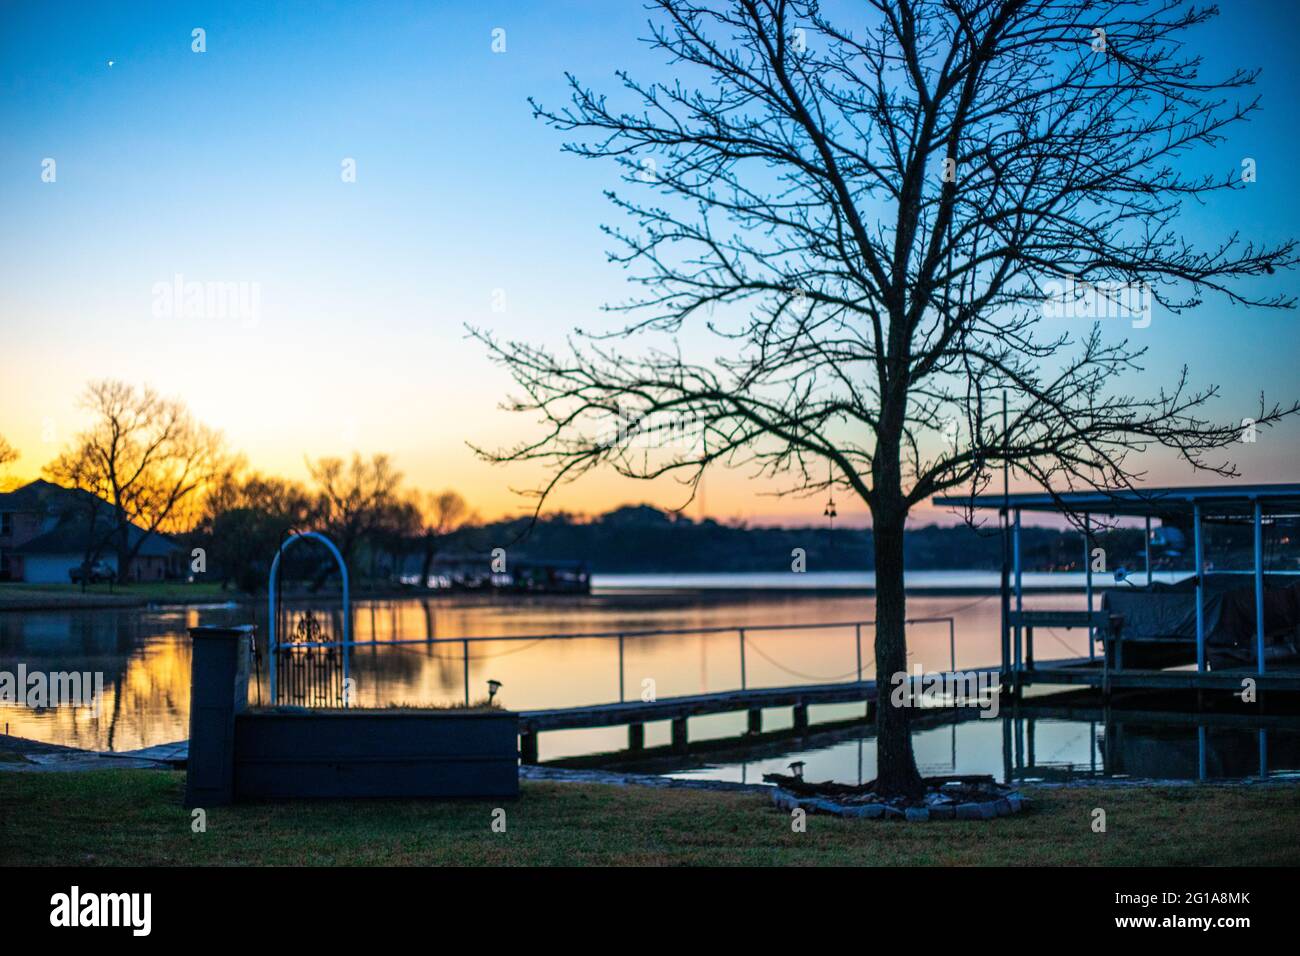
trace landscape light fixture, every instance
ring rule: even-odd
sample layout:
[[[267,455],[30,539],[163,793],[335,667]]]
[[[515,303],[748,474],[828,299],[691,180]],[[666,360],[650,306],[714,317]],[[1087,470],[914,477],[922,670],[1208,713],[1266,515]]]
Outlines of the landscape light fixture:
[[[497,692],[503,685],[502,683],[493,679],[487,681],[489,693],[488,703],[491,705]]]

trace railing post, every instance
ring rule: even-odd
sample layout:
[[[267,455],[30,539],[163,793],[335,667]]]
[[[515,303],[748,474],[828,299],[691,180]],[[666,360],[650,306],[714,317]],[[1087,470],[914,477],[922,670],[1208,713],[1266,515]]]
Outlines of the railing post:
[[[856,661],[857,682],[861,683],[863,679],[862,668],[861,637],[861,625],[859,622],[855,627]]]
[[[464,701],[467,708],[470,706],[470,682],[469,649],[469,640],[464,640],[463,645],[464,663],[463,667],[464,679]]]
[[[741,690],[747,689],[746,678],[745,645],[745,630],[740,627],[739,632],[740,668]]]
[[[956,673],[955,660],[955,619],[950,617],[948,620],[950,644],[950,668],[953,673]]]
[[[625,697],[624,641],[624,635],[620,633],[618,636],[618,655],[619,677],[619,701],[624,703]]]

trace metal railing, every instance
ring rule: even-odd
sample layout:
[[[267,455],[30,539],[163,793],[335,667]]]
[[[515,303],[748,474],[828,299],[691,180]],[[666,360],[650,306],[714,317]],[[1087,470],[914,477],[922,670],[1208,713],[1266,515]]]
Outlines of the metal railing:
[[[341,642],[301,642],[293,644],[297,649],[343,647],[346,655],[351,648],[366,647],[457,644],[462,645],[464,666],[464,697],[466,706],[470,705],[470,645],[477,643],[536,642],[559,640],[614,640],[618,646],[618,666],[619,702],[625,701],[625,643],[629,640],[663,636],[737,633],[738,639],[741,690],[747,690],[746,635],[761,632],[811,631],[838,628],[853,628],[856,663],[856,682],[862,682],[862,629],[876,625],[874,620],[792,624],[728,626],[588,632],[453,637],[449,638],[396,638]],[[948,624],[951,667],[955,672],[955,617],[945,616],[906,619],[905,625],[933,624]]]

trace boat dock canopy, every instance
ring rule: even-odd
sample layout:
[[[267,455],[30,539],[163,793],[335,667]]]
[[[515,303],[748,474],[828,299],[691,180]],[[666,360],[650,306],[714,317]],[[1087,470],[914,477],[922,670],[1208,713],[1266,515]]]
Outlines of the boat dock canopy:
[[[993,494],[934,497],[933,504],[939,507],[990,509],[1007,508],[1011,511],[1092,513],[1098,515],[1161,518],[1185,515],[1198,505],[1204,518],[1251,518],[1257,502],[1263,512],[1270,515],[1300,516],[1300,484],[1271,484],[1129,489],[1109,491],[1075,491],[1048,493]]]
[[[1295,639],[1300,612],[1300,586],[1293,575],[1265,574],[1264,526],[1300,516],[1300,483],[1278,484],[1224,484],[1213,486],[940,496],[932,500],[937,507],[999,510],[1006,529],[1002,596],[1001,677],[1016,698],[1022,686],[1042,678],[1033,656],[1033,633],[1037,615],[1057,614],[1058,626],[1087,626],[1089,655],[1085,665],[1053,666],[1047,682],[1063,682],[1066,677],[1101,686],[1105,696],[1117,677],[1137,678],[1136,686],[1159,687],[1176,678],[1200,689],[1211,686],[1227,670],[1277,682],[1300,691],[1300,642]],[[1081,517],[1084,606],[1082,611],[1025,612],[1023,587],[1022,514],[1026,512],[1070,513]],[[1144,587],[1116,571],[1117,587],[1102,597],[1103,618],[1094,618],[1094,572],[1104,572],[1105,551],[1095,546],[1093,519],[1099,516],[1145,519]],[[1248,523],[1253,526],[1253,588],[1221,574],[1208,574],[1205,523]],[[1191,527],[1192,548],[1190,576],[1174,586],[1154,581],[1152,520]],[[1182,671],[1172,677],[1163,668],[1190,664],[1194,659],[1196,672]],[[1135,655],[1143,656],[1138,671],[1124,669],[1125,647],[1132,665]],[[1098,662],[1095,646],[1100,640],[1104,653]]]

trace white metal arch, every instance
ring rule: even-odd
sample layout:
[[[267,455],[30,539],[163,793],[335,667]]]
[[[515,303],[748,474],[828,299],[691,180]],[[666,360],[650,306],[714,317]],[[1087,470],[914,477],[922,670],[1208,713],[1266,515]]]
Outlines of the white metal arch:
[[[278,700],[276,661],[277,642],[276,597],[275,590],[281,556],[288,545],[300,539],[311,538],[322,542],[334,556],[340,571],[342,582],[343,623],[342,650],[344,693],[344,708],[349,705],[348,682],[350,671],[351,627],[350,610],[349,579],[346,564],[339,550],[329,538],[318,532],[296,532],[282,542],[271,564],[268,586],[268,618],[269,638],[268,643],[270,695],[273,706]]]

